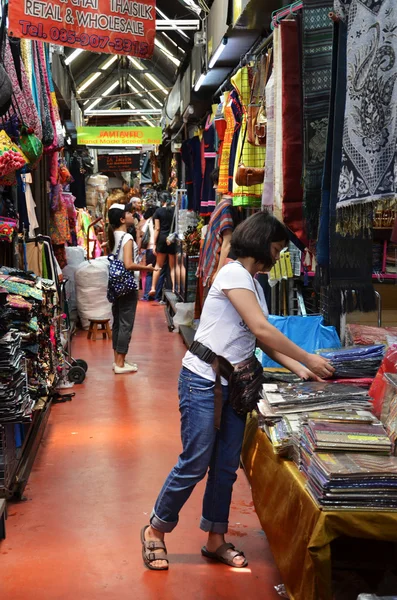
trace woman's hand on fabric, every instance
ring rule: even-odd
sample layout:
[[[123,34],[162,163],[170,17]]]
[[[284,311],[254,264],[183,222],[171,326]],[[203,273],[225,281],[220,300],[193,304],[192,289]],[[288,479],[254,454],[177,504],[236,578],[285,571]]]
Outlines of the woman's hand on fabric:
[[[306,365],[309,370],[319,377],[325,379],[332,377],[335,370],[329,362],[324,358],[318,355],[312,354],[308,354],[308,357],[306,361]]]
[[[324,381],[323,379],[311,371],[306,367],[303,365],[301,365],[295,369],[295,373],[301,380],[306,381],[310,380],[315,381],[321,382]]]

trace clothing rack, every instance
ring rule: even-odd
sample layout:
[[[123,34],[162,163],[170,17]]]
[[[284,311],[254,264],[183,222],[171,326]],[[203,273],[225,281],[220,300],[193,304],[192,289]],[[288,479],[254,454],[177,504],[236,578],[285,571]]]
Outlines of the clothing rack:
[[[273,11],[271,18],[271,28],[272,30],[279,25],[280,20],[285,18],[297,12],[303,8],[303,2],[299,0],[286,7]]]

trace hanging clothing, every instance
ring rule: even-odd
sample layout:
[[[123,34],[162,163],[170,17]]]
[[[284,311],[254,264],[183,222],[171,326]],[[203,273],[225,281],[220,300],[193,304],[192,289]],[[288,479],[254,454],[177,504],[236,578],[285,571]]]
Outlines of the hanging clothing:
[[[333,8],[331,0],[303,0],[302,21],[303,31],[302,66],[304,149],[303,165],[304,193],[303,202],[306,234],[309,239],[317,239],[321,198],[321,187],[324,168],[331,87],[332,41],[333,32],[332,21],[329,17],[329,13]]]
[[[233,97],[230,92],[226,92],[224,96],[225,100],[223,115],[226,123],[221,152],[219,166],[219,171],[218,194],[229,194],[229,168],[231,152],[231,147],[234,133],[235,123],[233,112],[231,105],[233,102]],[[220,124],[216,126],[220,129]]]
[[[223,143],[227,125],[226,120],[224,115],[225,99],[218,105],[215,115],[215,122],[214,120],[218,141],[218,146],[217,150],[218,156],[218,165],[220,165],[222,153]]]
[[[251,187],[238,186],[235,181],[234,176],[240,163],[243,163],[246,167],[263,168],[265,162],[266,150],[266,146],[254,146],[249,143],[246,133],[247,124],[248,106],[250,102],[251,94],[251,87],[253,79],[253,73],[250,67],[244,66],[232,77],[231,81],[238,95],[241,108],[241,121],[234,165],[233,184],[233,205],[254,208],[260,208],[262,199],[263,183]]]
[[[36,205],[32,193],[31,187],[32,181],[32,177],[31,173],[26,173],[21,176],[25,191],[25,198],[29,223],[29,230],[28,234],[30,238],[34,238],[36,234],[35,230],[39,228],[39,224],[37,218],[35,209]]]
[[[234,229],[233,213],[232,202],[231,198],[224,198],[216,207],[211,216],[203,246],[200,252],[200,256],[197,274],[198,277],[202,278],[203,286],[207,286],[212,277],[216,271],[217,266],[219,262],[219,256],[223,238],[223,233],[227,230]]]
[[[56,245],[60,245],[71,242],[68,213],[68,209],[66,204],[60,192],[57,197],[58,205],[55,211],[51,209],[49,229],[52,243]]]
[[[216,205],[216,192],[211,178],[211,174],[215,167],[217,154],[215,148],[216,131],[214,122],[211,119],[211,115],[209,115],[203,134],[201,145],[202,154],[204,159],[203,182],[201,203],[200,212],[201,216],[207,216],[212,213]]]
[[[361,229],[369,233],[372,223],[372,211],[362,206],[377,201],[393,206],[396,201],[397,147],[397,40],[395,30],[395,0],[373,0],[364,2],[355,0],[337,0],[335,4],[340,18],[347,24],[347,60],[350,67],[347,88],[342,147],[342,166],[339,179],[338,198],[338,229],[343,233],[357,234]]]
[[[272,73],[267,84],[265,89],[266,107],[267,122],[266,131],[266,147],[265,170],[263,191],[262,198],[262,208],[273,210],[274,202],[274,172],[275,150],[275,117],[274,94],[274,74]]]
[[[183,142],[181,150],[182,159],[186,166],[186,184],[188,199],[188,206],[189,210],[200,211],[201,194],[202,186],[202,174],[201,151],[201,144],[200,139],[197,135]]]
[[[77,153],[74,153],[71,159],[69,169],[71,175],[73,179],[72,183],[70,185],[70,190],[75,198],[75,204],[76,208],[86,208],[86,193],[85,178],[82,159]]]
[[[284,222],[304,244],[309,245],[304,232],[303,217],[302,159],[303,158],[302,129],[301,71],[300,69],[297,21],[283,20],[280,25],[281,35],[282,79],[282,128],[283,132],[282,145],[282,176],[283,182],[282,189],[283,209],[282,214]]]

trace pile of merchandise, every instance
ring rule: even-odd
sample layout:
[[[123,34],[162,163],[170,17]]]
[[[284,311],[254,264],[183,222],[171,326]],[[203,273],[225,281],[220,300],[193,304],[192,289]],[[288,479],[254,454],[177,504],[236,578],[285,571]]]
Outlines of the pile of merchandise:
[[[0,338],[0,423],[13,422],[23,420],[31,415],[32,407],[32,401],[27,392],[25,363],[24,354],[21,349],[21,334],[14,330],[11,330]]]
[[[374,378],[383,360],[385,347],[382,345],[373,345],[371,346],[359,346],[347,347],[325,352],[321,350],[320,355],[327,359],[335,369],[334,377],[339,379],[344,378]]]
[[[19,270],[3,267],[0,270],[0,315],[2,340],[7,340],[9,335],[15,336],[18,341],[21,353],[26,361],[27,389],[30,400],[34,403],[40,398],[47,395],[57,372],[63,368],[64,362],[60,331],[59,306],[56,288],[53,281],[38,278]]]
[[[359,453],[354,454],[334,453],[326,454],[315,454],[309,468],[307,489],[318,504],[329,510],[352,510],[356,509],[375,510],[397,510],[397,459],[393,457]]]

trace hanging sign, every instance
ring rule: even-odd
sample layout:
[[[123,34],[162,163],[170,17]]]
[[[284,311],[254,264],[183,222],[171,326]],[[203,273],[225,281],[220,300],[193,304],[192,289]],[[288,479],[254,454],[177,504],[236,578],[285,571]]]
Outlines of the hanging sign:
[[[153,56],[156,22],[155,0],[142,0],[140,2],[129,0],[9,0],[9,21],[8,32],[11,37],[26,38],[98,52],[129,55],[147,59]]]
[[[92,146],[128,146],[157,145],[162,143],[162,131],[161,127],[103,127],[87,126],[85,127],[77,127],[78,144]]]
[[[103,172],[115,172],[140,171],[140,154],[122,154],[120,155],[98,155],[98,171]]]

